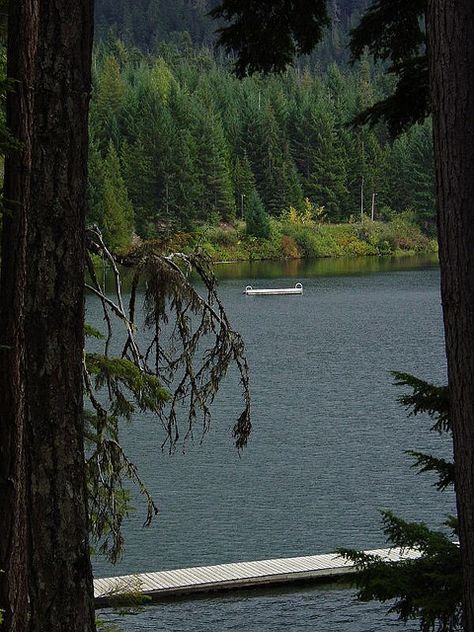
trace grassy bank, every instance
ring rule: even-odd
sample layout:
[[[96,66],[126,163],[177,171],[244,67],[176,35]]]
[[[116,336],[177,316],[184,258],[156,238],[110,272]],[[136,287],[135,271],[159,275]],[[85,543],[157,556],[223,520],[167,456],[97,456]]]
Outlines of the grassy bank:
[[[417,225],[403,217],[396,217],[389,222],[372,222],[368,220],[356,223],[334,224],[301,223],[271,219],[271,237],[264,239],[246,235],[244,222],[239,222],[234,225],[222,224],[215,226],[201,226],[193,233],[180,233],[173,237],[169,245],[173,249],[190,250],[199,246],[216,262],[334,257],[349,256],[374,256],[430,253],[438,251],[436,240],[425,235]]]

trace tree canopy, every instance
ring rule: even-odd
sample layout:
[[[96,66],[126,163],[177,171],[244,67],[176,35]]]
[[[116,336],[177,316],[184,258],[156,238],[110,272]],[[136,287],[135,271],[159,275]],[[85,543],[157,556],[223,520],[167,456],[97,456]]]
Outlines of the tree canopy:
[[[400,136],[394,144],[388,143],[386,127],[381,124],[373,128],[351,129],[347,124],[361,110],[387,95],[386,78],[366,57],[351,70],[333,63],[325,70],[320,70],[309,57],[301,69],[290,69],[280,76],[264,77],[257,75],[238,81],[230,71],[229,64],[215,58],[209,49],[197,48],[190,56],[170,47],[159,55],[142,55],[116,39],[96,47],[94,59],[94,91],[90,122],[89,220],[99,225],[113,247],[129,245],[133,233],[143,238],[154,238],[163,231],[192,230],[200,223],[232,222],[242,214],[242,203],[255,189],[269,215],[277,217],[291,206],[301,211],[305,198],[325,210],[327,221],[346,221],[360,213],[360,190],[362,178],[367,192],[366,209],[372,193],[377,192],[377,207],[387,217],[410,209],[423,227],[434,224],[431,130],[429,121]]]

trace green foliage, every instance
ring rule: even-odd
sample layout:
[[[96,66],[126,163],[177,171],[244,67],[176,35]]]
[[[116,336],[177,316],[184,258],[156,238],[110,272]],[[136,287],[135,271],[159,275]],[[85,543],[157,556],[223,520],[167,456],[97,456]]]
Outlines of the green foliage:
[[[143,55],[111,37],[95,51],[93,67],[95,87],[92,101],[89,191],[90,219],[101,227],[114,249],[130,247],[132,233],[147,239],[161,238],[182,230],[194,232],[201,223],[234,222],[256,188],[269,215],[276,217],[291,206],[301,212],[306,196],[315,207],[325,207],[325,221],[342,223],[360,211],[360,186],[364,181],[366,213],[373,193],[377,193],[376,214],[386,205],[396,214],[410,208],[416,212],[416,221],[424,230],[432,231],[435,213],[433,192],[431,131],[428,123],[401,137],[393,146],[388,143],[385,127],[352,131],[346,124],[361,108],[385,96],[392,87],[367,57],[351,72],[331,65],[323,72],[313,56],[301,61],[302,71],[290,70],[278,77],[253,76],[237,82],[223,61],[204,50],[188,51],[187,56],[169,44],[160,55]]]
[[[109,623],[99,618],[96,618],[95,625],[96,623],[96,629],[100,632],[124,632],[122,627],[119,626],[114,624]]]
[[[248,235],[255,237],[264,239],[270,237],[270,225],[268,217],[262,202],[257,192],[253,191],[249,196],[246,202],[246,211],[245,215],[246,219],[246,231]]]
[[[85,336],[88,337],[92,337],[97,339],[100,340],[104,339],[104,335],[95,328],[89,324],[85,323],[84,328]]]
[[[225,0],[210,13],[215,18],[224,18],[230,25],[220,29],[219,43],[229,51],[237,51],[236,71],[241,77],[256,71],[282,71],[297,54],[309,53],[317,42],[322,38],[323,29],[329,22],[325,0],[282,0],[275,11],[275,3],[271,0],[263,0],[259,2],[232,0]]]
[[[119,158],[114,146],[110,142],[105,162],[103,190],[103,224],[105,237],[112,248],[119,249],[129,245],[131,240],[131,236],[133,229],[133,209],[128,197],[128,193],[122,176]]]
[[[89,191],[90,207],[89,218],[102,226],[108,243],[115,250],[120,250],[130,246],[134,225],[133,209],[122,174],[122,169],[118,155],[114,145],[110,140],[107,150],[105,161],[101,160],[100,154],[93,145],[90,151],[90,187]]]
[[[208,0],[196,0],[192,2],[185,0],[129,0],[96,0],[95,9],[96,37],[110,45],[110,32],[115,33],[128,44],[139,47],[144,51],[152,51],[161,42],[169,42],[181,45],[182,48],[189,47],[189,34],[197,44],[211,45],[214,39],[213,32],[215,27],[207,14],[213,3]]]
[[[389,611],[397,614],[400,620],[406,622],[413,619],[420,620],[420,630],[427,632],[434,630],[441,632],[450,632],[461,629],[461,564],[459,547],[444,533],[432,531],[422,523],[408,523],[389,513],[385,513],[383,517],[385,534],[392,545],[407,549],[417,548],[422,557],[412,560],[406,559],[401,562],[388,562],[376,557],[352,551],[342,550],[344,556],[356,563],[359,571],[355,580],[358,591],[358,597],[363,601],[377,600],[383,602],[393,602]]]
[[[417,550],[420,555],[417,559],[405,559],[400,562],[390,562],[373,555],[346,549],[340,551],[346,558],[354,562],[358,571],[354,580],[359,599],[364,601],[375,600],[392,603],[389,611],[397,614],[402,622],[418,618],[422,632],[452,632],[462,629],[462,587],[460,550],[458,544],[452,542],[454,536],[457,540],[457,519],[451,516],[444,522],[445,532],[434,531],[422,523],[404,521],[391,512],[383,512],[384,532],[390,545],[405,550]],[[401,396],[400,401],[408,410],[410,415],[428,414],[434,422],[432,430],[439,433],[450,433],[448,388],[435,386],[408,374],[396,372],[394,376],[396,385],[410,387],[411,393]],[[418,452],[409,452],[415,459],[414,466],[421,472],[436,472],[438,479],[436,487],[441,490],[454,484],[454,466],[451,462]],[[451,532],[448,536],[446,528]]]
[[[395,77],[395,89],[375,102],[362,101],[363,112],[354,118],[356,124],[370,123],[374,125],[382,119],[386,121],[392,135],[398,135],[414,123],[423,121],[430,112],[428,70],[424,21],[427,0],[374,0],[352,32],[351,47],[353,59],[365,60],[368,50],[376,60],[381,60],[388,68],[388,73]],[[211,14],[215,17],[224,18],[228,24],[220,30],[220,44],[237,53],[236,70],[240,76],[257,71],[269,72],[284,69],[298,53],[308,52],[322,40],[322,28],[327,20],[325,0],[301,0],[288,7],[286,2],[272,3],[271,10],[264,3],[240,2],[233,0],[224,0]]]
[[[130,420],[132,415],[136,410],[157,412],[161,410],[164,403],[170,399],[170,392],[163,387],[158,377],[144,372],[133,362],[125,358],[109,357],[100,354],[86,353],[85,358],[86,369],[95,381],[95,388],[99,390],[107,385],[111,405],[110,409],[112,415]],[[127,398],[127,392],[131,395],[132,399]]]
[[[377,61],[389,62],[388,72],[396,78],[395,88],[392,93],[369,107],[355,119],[356,123],[368,123],[375,124],[382,119],[386,121],[393,136],[398,135],[415,123],[423,122],[429,114],[431,108],[429,94],[428,67],[424,22],[427,0],[375,0],[364,15],[359,24],[353,31],[350,47],[354,58],[359,59],[364,55],[367,48]]]
[[[201,111],[198,115],[195,131],[197,139],[197,162],[198,178],[201,186],[198,198],[198,214],[201,220],[213,215],[228,221],[235,218],[236,213],[234,193],[230,173],[230,158],[222,124],[219,118],[206,111]]]
[[[115,610],[120,615],[131,615],[136,614],[142,611],[145,604],[151,602],[151,597],[142,593],[143,583],[138,576],[130,576],[123,580],[119,580],[115,581],[114,587],[107,595],[107,605]]]
[[[362,223],[356,222],[341,224],[317,223],[312,218],[319,210],[312,207],[313,211],[309,214],[305,211],[299,212],[295,209],[291,209],[278,218],[269,217],[270,225],[270,236],[265,239],[258,239],[247,234],[241,222],[235,227],[224,223],[219,226],[201,226],[184,247],[185,251],[190,248],[197,246],[201,248],[215,261],[236,261],[274,259],[380,255],[398,255],[420,253],[437,253],[437,243],[429,239],[423,234],[418,226],[412,223],[403,227],[404,233],[398,234],[400,228],[397,222],[393,223],[372,222],[367,219]]]
[[[252,194],[256,187],[255,177],[248,159],[246,155],[242,158],[237,158],[233,171],[233,176],[234,188],[236,199],[236,204],[238,211],[238,215],[240,219],[244,219],[245,198],[246,199]]]
[[[392,372],[395,379],[395,385],[400,386],[408,386],[412,391],[412,393],[402,395],[399,399],[400,403],[409,411],[409,415],[416,415],[424,413],[428,414],[435,422],[431,429],[439,433],[451,431],[451,425],[449,417],[449,396],[447,386],[436,386],[426,382],[409,374],[401,372]]]

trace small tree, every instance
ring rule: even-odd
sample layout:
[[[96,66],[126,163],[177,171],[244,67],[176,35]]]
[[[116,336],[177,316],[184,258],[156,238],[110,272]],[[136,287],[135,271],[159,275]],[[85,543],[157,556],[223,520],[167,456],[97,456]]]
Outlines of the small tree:
[[[270,225],[268,216],[258,193],[254,190],[249,196],[247,202],[246,215],[246,231],[248,235],[260,238],[268,238],[270,235]]]
[[[114,146],[110,141],[104,167],[104,173],[102,197],[102,222],[105,237],[111,248],[116,249],[125,248],[129,246],[132,238],[134,220],[133,215],[133,208],[128,196],[127,190],[122,175],[120,161]]]

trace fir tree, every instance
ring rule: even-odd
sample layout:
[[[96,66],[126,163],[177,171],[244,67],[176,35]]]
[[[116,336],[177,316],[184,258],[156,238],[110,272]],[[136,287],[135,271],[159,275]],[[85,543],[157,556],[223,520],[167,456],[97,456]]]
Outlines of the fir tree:
[[[330,219],[339,221],[359,212],[362,179],[365,191],[365,210],[369,212],[372,193],[377,193],[378,206],[388,206],[399,212],[409,207],[415,211],[422,226],[429,228],[434,209],[430,197],[432,158],[428,129],[401,137],[393,146],[388,144],[385,127],[353,130],[346,125],[363,102],[368,103],[386,89],[374,77],[378,71],[366,63],[354,71],[343,73],[334,65],[317,77],[306,67],[301,72],[291,71],[277,78],[250,77],[240,83],[206,53],[201,57],[182,57],[176,49],[151,60],[126,47],[114,37],[96,52],[94,66],[95,86],[90,128],[95,153],[91,153],[91,188],[101,186],[103,165],[111,139],[119,153],[123,178],[134,209],[135,231],[142,237],[154,237],[166,224],[167,230],[192,229],[195,222],[223,219],[231,221],[241,210],[242,202],[255,186],[269,214],[277,216],[289,205],[301,210],[304,196],[325,208]],[[97,194],[91,191],[91,206],[97,210]]]
[[[258,238],[268,238],[270,235],[270,226],[269,219],[259,195],[255,190],[249,196],[246,202],[246,230],[247,234]]]
[[[122,79],[119,64],[114,56],[107,54],[104,59],[98,77],[98,91],[95,108],[93,114],[101,131],[101,137],[103,140],[102,148],[106,150],[109,140],[113,140],[114,144],[118,147],[120,134],[119,127],[119,120],[121,108],[125,95],[125,85]]]
[[[325,207],[330,218],[336,220],[340,219],[347,210],[348,192],[346,185],[346,176],[344,155],[335,126],[335,120],[330,110],[330,103],[312,99],[306,99],[294,115],[294,131],[293,154],[300,171],[303,182],[303,189],[304,195],[317,205]]]
[[[156,214],[158,194],[156,171],[153,165],[153,160],[149,152],[148,141],[144,141],[141,134],[131,145],[125,141],[121,148],[121,160],[123,176],[130,199],[133,205],[135,222],[135,230],[139,236],[146,238],[153,236],[152,226]]]
[[[198,204],[199,218],[205,220],[211,217],[221,218],[228,221],[235,219],[236,211],[234,194],[230,172],[230,159],[227,145],[221,123],[218,117],[202,108],[194,131],[197,150],[197,166],[201,188]]]
[[[103,179],[102,202],[102,211],[101,224],[104,229],[104,233],[110,245],[113,249],[121,249],[130,245],[133,229],[133,210],[121,172],[120,160],[113,144],[110,142],[104,166]]]
[[[237,158],[233,172],[233,179],[236,203],[236,205],[239,210],[239,215],[243,220],[244,214],[243,210],[245,205],[245,200],[248,199],[254,190],[256,185],[255,180],[250,164],[245,154],[243,158]]]
[[[199,199],[202,194],[202,184],[199,180],[197,162],[197,151],[194,138],[189,130],[180,130],[177,134],[173,147],[171,168],[168,174],[167,188],[165,194],[169,197],[166,201],[167,221],[173,220],[179,228],[190,229],[198,215],[198,205]]]

